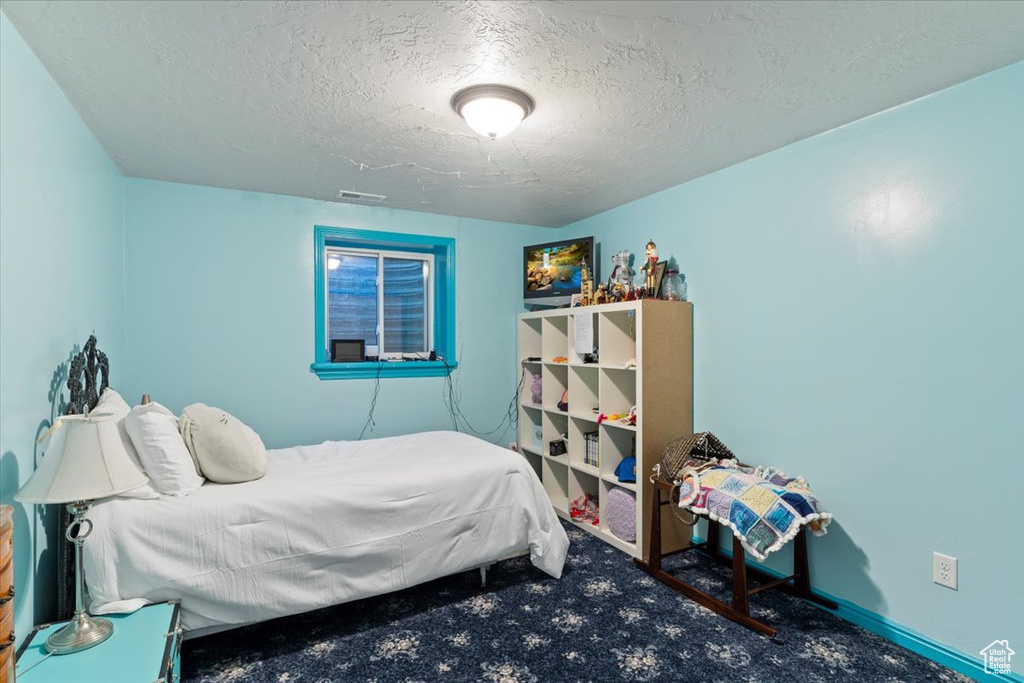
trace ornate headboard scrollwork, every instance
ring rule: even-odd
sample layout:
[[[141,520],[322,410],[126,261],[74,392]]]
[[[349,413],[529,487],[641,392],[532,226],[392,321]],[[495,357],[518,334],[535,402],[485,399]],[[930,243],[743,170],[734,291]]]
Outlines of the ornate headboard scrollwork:
[[[70,363],[67,384],[70,396],[64,412],[65,415],[85,414],[95,408],[101,394],[109,385],[109,363],[107,355],[98,349],[95,335],[90,335],[82,351],[74,356]],[[75,570],[72,544],[62,542],[57,545],[57,620],[67,620],[73,615],[75,608]],[[71,522],[71,517],[65,505],[61,509],[58,525],[58,538],[63,539]]]
[[[96,348],[97,343],[96,336],[91,334],[83,350],[71,360],[67,385],[71,395],[65,411],[65,415],[83,414],[93,409],[97,403],[101,394],[109,385],[109,362],[106,354]],[[97,376],[101,377],[101,382],[97,388]]]

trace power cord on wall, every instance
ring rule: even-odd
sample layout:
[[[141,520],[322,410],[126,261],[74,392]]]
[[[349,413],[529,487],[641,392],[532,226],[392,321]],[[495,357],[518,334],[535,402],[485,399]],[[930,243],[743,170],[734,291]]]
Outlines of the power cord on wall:
[[[361,441],[368,427],[372,430],[375,425],[373,417],[378,396],[380,389],[380,382],[381,370],[385,361],[378,361],[378,366],[375,378],[375,386],[368,413],[367,418],[359,437]]]
[[[523,388],[525,376],[525,366],[521,366],[521,373],[517,388],[508,405],[505,414],[499,423],[494,429],[487,431],[476,429],[461,410],[461,391],[456,388],[451,377],[452,370],[445,359],[438,357],[444,363],[446,370],[446,381],[443,390],[443,399],[451,417],[454,430],[459,432],[464,431],[460,426],[460,420],[465,430],[478,436],[490,436],[516,424],[518,420],[517,400]]]

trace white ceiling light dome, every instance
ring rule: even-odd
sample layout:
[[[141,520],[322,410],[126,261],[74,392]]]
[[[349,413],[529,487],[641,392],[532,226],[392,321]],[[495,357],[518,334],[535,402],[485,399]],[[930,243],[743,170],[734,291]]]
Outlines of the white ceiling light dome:
[[[513,130],[533,111],[534,103],[531,97],[521,90],[508,86],[489,84],[469,86],[455,94],[451,103],[453,108],[475,132],[492,139],[503,137]]]

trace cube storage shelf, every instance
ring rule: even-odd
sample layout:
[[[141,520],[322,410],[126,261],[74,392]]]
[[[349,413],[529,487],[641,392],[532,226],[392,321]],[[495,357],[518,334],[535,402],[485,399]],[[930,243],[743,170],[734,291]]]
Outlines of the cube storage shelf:
[[[671,440],[692,432],[692,303],[654,300],[636,301],[520,314],[518,322],[518,356],[524,374],[519,400],[519,448],[538,474],[557,514],[633,557],[648,557],[649,500],[654,491],[648,476]],[[627,542],[611,533],[603,514],[598,526],[570,520],[569,502],[586,492],[597,498],[600,508],[615,485],[634,491],[637,498],[636,543]],[[574,346],[577,320],[590,322],[600,362],[587,365]],[[665,524],[662,547],[670,549],[689,543],[689,528]],[[620,483],[614,473],[621,460],[631,455],[637,456],[637,483]],[[606,421],[598,425],[598,414],[627,413],[633,405],[637,407],[636,426]],[[551,457],[548,444],[566,434],[567,453]],[[541,377],[541,403],[532,403],[532,387],[536,374]],[[597,432],[596,465],[587,455],[587,441]],[[568,410],[556,407],[565,391],[568,395]],[[539,429],[541,441],[538,446],[535,435]]]

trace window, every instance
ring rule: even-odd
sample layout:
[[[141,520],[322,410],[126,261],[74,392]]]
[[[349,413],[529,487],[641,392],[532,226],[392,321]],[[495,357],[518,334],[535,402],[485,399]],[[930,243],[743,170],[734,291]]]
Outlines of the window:
[[[432,254],[361,250],[327,247],[327,319],[328,339],[362,339],[365,343],[366,355],[394,360],[410,355],[427,357],[433,348],[431,280],[434,259]]]
[[[311,368],[321,379],[363,378],[379,376],[442,376],[457,365],[454,358],[454,239],[446,238],[355,230],[317,226],[315,232],[316,274],[316,356]],[[335,339],[364,340],[367,356],[378,357],[387,363],[331,363],[330,344]],[[431,352],[435,352],[438,360],[428,361]]]

